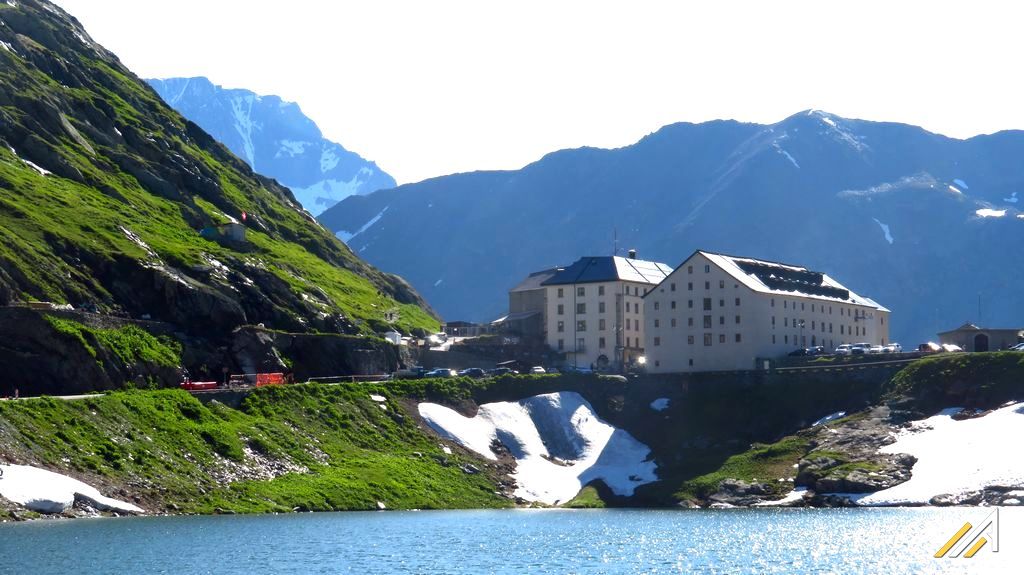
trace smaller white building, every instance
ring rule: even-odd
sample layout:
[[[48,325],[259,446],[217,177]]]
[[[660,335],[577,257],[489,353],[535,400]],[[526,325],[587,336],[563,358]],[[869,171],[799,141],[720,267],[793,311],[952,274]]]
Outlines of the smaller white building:
[[[636,259],[636,251],[631,249],[627,258],[615,256],[583,257],[568,267],[560,269],[542,283],[545,290],[546,343],[554,350],[564,354],[567,365],[581,368],[620,369],[636,362],[644,353],[644,315],[643,296],[671,272],[671,268],[661,263]]]
[[[701,251],[696,251],[644,297],[646,367],[651,373],[748,370],[760,368],[756,360],[783,356],[796,349],[821,345],[830,351],[843,343],[867,343],[881,345],[889,343],[889,310],[869,298],[858,295],[827,275],[800,266]]]

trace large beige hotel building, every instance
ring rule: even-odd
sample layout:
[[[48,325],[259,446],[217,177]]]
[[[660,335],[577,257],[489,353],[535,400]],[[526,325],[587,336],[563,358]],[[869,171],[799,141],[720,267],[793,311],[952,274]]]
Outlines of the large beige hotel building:
[[[827,275],[798,266],[702,251],[697,251],[644,296],[643,332],[647,371],[654,373],[761,369],[761,360],[783,356],[797,348],[823,346],[829,351],[843,343],[867,343],[883,345],[889,342],[889,310],[870,299],[854,293]]]

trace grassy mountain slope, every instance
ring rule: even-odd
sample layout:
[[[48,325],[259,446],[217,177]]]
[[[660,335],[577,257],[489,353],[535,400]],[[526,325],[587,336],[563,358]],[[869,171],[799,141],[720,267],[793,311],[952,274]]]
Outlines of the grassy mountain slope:
[[[194,330],[226,330],[244,323],[263,323],[281,329],[378,333],[391,322],[403,330],[435,328],[437,323],[425,303],[403,280],[369,267],[300,208],[288,190],[256,174],[210,136],[166,106],[154,92],[88,36],[75,19],[48,2],[24,1],[0,4],[0,276],[0,303],[37,299],[153,317]],[[247,244],[212,241],[199,236],[198,230],[242,217],[246,213]]]

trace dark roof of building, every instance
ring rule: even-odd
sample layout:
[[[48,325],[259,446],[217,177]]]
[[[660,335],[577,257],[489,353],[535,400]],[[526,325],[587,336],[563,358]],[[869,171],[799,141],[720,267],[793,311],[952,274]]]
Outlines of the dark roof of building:
[[[968,322],[955,329],[941,332],[937,335],[942,335],[960,332],[973,332],[977,331],[996,332],[1004,331],[1007,332],[1019,332],[1024,331],[1024,328],[983,328],[969,322]]]
[[[567,268],[559,270],[549,279],[544,281],[542,285],[560,285],[614,281],[624,281],[649,284],[653,285],[660,282],[671,273],[672,269],[663,263],[616,256],[582,257]]]
[[[532,273],[521,282],[509,291],[528,291],[542,288],[544,283],[562,269],[556,267]]]

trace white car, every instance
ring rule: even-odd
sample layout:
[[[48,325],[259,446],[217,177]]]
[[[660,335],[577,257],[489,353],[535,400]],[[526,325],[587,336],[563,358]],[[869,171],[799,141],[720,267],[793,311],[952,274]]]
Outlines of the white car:
[[[885,347],[878,345],[871,345],[868,350],[868,353],[877,354],[885,353],[886,351]]]
[[[1024,343],[1020,343],[1016,345],[1009,348],[1010,351],[1024,351]]]
[[[868,343],[856,343],[851,345],[851,355],[861,355],[871,353],[872,344]]]
[[[539,366],[535,366],[531,368],[530,373],[535,374],[544,374],[547,372],[546,371],[543,367]]]
[[[834,349],[834,354],[839,355],[852,355],[852,344],[842,344]]]

